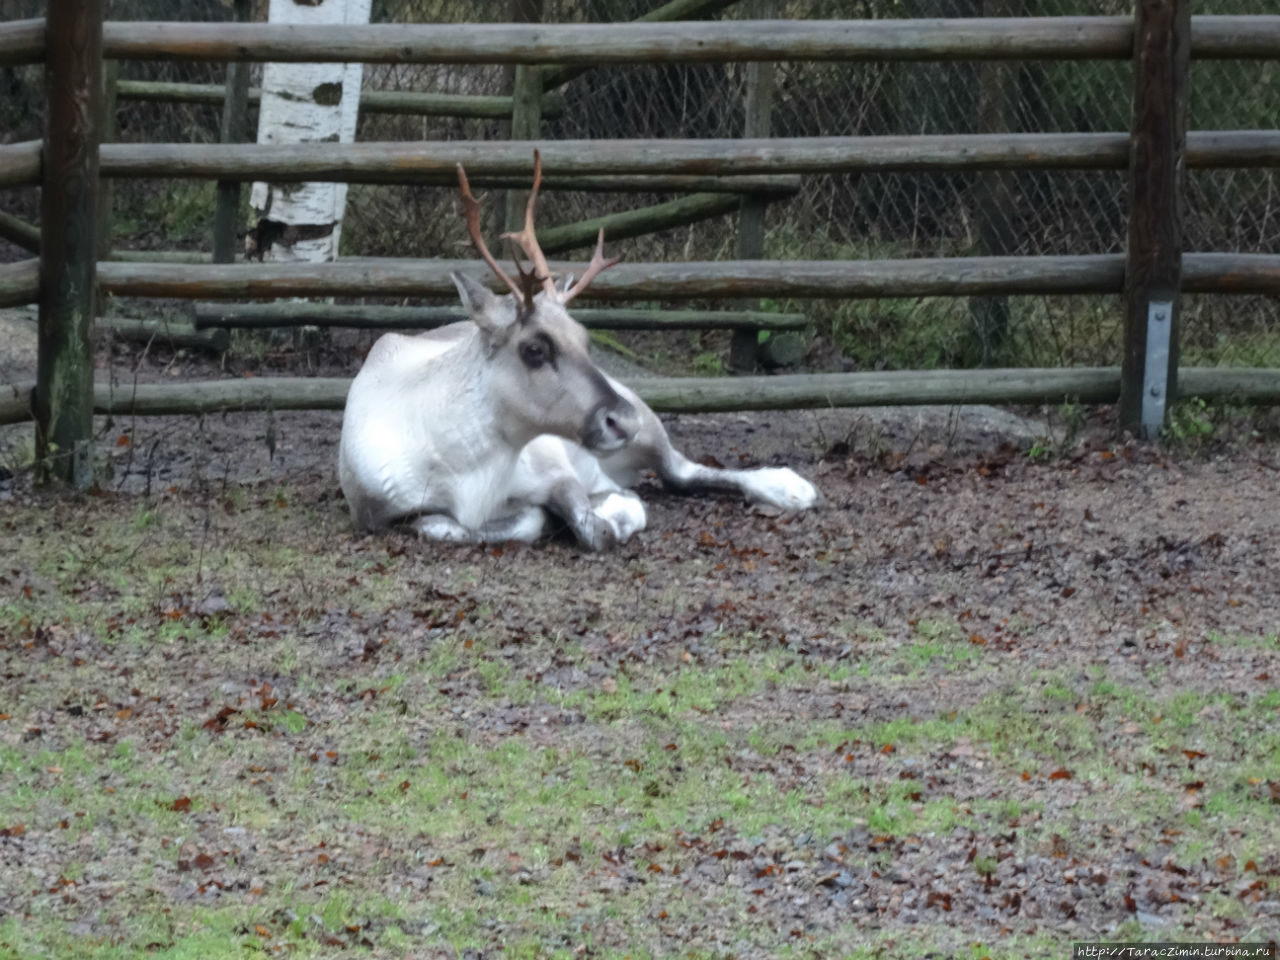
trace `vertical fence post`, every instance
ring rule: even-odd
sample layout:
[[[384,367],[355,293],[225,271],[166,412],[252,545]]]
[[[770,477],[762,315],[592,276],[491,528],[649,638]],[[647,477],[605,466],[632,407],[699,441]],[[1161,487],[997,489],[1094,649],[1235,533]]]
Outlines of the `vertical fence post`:
[[[972,197],[979,255],[1005,256],[1013,254],[1018,239],[1012,223],[1017,207],[1014,198],[1016,173],[1006,170],[978,172],[974,181]],[[982,134],[1006,134],[1014,132],[1016,120],[1014,107],[1020,66],[1017,62],[985,61],[978,64],[977,117],[976,132]],[[992,365],[1007,338],[1010,316],[1010,305],[1008,296],[970,297],[969,308],[972,332],[972,360],[982,366]],[[980,13],[986,17],[1016,17],[1023,13],[1020,0],[983,0]]]
[[[1130,160],[1128,245],[1124,296],[1125,327],[1120,406],[1120,425],[1153,438],[1165,423],[1169,401],[1175,393],[1179,346],[1180,286],[1185,169],[1185,150],[1190,42],[1190,0],[1138,0],[1135,29],[1134,68],[1134,108]]]
[[[111,142],[117,137],[116,111],[119,61],[111,60],[103,63],[102,78],[103,89],[99,130],[99,142]],[[113,205],[113,192],[110,182],[99,180],[97,199],[97,227],[96,256],[99,261],[108,259],[112,247],[111,224]],[[100,315],[104,304],[100,301],[95,304],[95,312]]]
[[[744,138],[765,138],[770,137],[775,73],[773,62],[750,62],[745,66]],[[759,196],[749,195],[743,197],[739,207],[736,255],[738,259],[762,259],[764,254],[766,200]],[[729,367],[733,372],[752,373],[757,366],[759,338],[756,330],[742,329],[733,331],[730,348]],[[751,19],[772,19],[776,14],[775,0],[750,0],[744,5],[745,15]],[[748,304],[745,308],[758,308],[758,304]]]
[[[542,66],[536,64],[520,64],[515,67],[512,84],[513,101],[510,136],[512,140],[535,140],[540,137],[541,128]],[[505,230],[518,231],[523,223],[527,192],[522,190],[509,190],[506,197],[505,216]],[[511,21],[519,23],[540,23],[543,17],[543,0],[511,0]]]
[[[86,489],[92,482],[91,440],[93,371],[90,338],[96,277],[98,151],[102,92],[102,28],[104,0],[63,0],[48,4],[45,85],[47,102],[41,199],[41,244],[37,383],[35,401],[38,478],[42,483],[54,478],[70,482],[75,490]]]
[[[247,141],[249,132],[248,115],[249,63],[231,60],[226,67],[226,89],[220,129],[220,143],[238,143]],[[241,214],[241,185],[239,181],[217,181],[213,244],[213,260],[218,263],[232,263],[236,258],[236,243]],[[248,22],[251,17],[251,0],[235,0],[234,19],[238,22]]]

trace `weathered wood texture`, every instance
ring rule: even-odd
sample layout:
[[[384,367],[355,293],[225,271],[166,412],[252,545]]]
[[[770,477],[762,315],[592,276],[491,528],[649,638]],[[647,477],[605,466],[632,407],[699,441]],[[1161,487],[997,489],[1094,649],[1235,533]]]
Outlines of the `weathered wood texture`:
[[[100,115],[97,125],[100,143],[116,139],[118,134],[116,119],[116,89],[120,65],[118,61],[102,61],[102,92],[99,106]],[[114,206],[114,190],[112,181],[99,180],[96,185],[96,200],[95,223],[97,234],[95,245],[95,260],[107,259],[112,245],[112,217]]]
[[[249,110],[249,65],[241,62],[229,62],[226,67],[226,76],[219,139],[222,144],[250,141]],[[216,188],[217,194],[213,230],[213,258],[215,262],[226,263],[235,262],[237,250],[237,238],[241,217],[241,183],[236,180],[219,180]],[[246,22],[251,19],[251,0],[235,0],[234,9],[236,21]]]
[[[295,302],[227,304],[212,302],[196,302],[192,307],[195,328],[257,329],[302,326],[338,326],[362,329],[429,329],[468,318],[463,307],[353,305]],[[696,329],[802,330],[809,324],[804,314],[753,311],[669,310],[614,308],[575,308],[572,315],[587,328],[651,330]]]
[[[911,20],[689,21],[673,32],[668,25],[649,23],[544,25],[532,31],[526,26],[509,24],[392,24],[301,28],[259,23],[249,24],[155,22],[114,22],[106,24],[105,51],[109,58],[152,60],[407,63],[553,63],[588,66],[600,64],[772,60],[835,61],[917,61],[1015,59],[1037,60],[1128,59],[1133,49],[1133,20],[1122,16]],[[1280,15],[1200,16],[1194,19],[1192,55],[1205,58],[1256,59],[1280,56]]]
[[[660,412],[702,412],[924,404],[1114,402],[1119,395],[1119,367],[1093,368],[939,371],[800,375],[709,379],[687,378],[647,378],[632,380],[630,384],[648,404]],[[128,388],[94,385],[95,413],[158,415],[206,413],[226,410],[341,410],[351,381],[342,378],[257,378],[172,384],[142,384]],[[1265,404],[1280,403],[1280,370],[1272,368],[1183,368],[1179,373],[1182,396]],[[35,384],[0,385],[0,425],[31,420],[30,398]]]
[[[220,353],[228,348],[230,341],[229,332],[225,329],[197,330],[188,323],[175,323],[135,319],[113,318],[109,320],[100,320],[95,329],[101,334],[132,342],[177,348],[197,349]]]
[[[40,183],[42,146],[41,141],[27,141],[17,143],[0,145],[0,188],[35,185]]]
[[[1127,17],[1058,17],[1029,19],[836,21],[792,22],[783,36],[775,23],[744,21],[685,24],[674,38],[670,29],[645,23],[543,27],[534,38],[510,25],[490,25],[478,36],[474,25],[373,25],[357,28],[316,28],[295,32],[267,24],[130,23],[107,23],[106,54],[109,58],[150,60],[363,61],[367,63],[441,63],[558,62],[585,68],[601,63],[632,63],[649,61],[787,59],[810,60],[1127,59],[1132,51],[1132,20]],[[1216,59],[1265,59],[1280,56],[1280,15],[1220,16],[1193,17],[1192,56]],[[44,56],[45,21],[36,19],[0,24],[0,65],[39,62]],[[559,86],[576,74],[551,69],[543,81]],[[840,35],[831,36],[828,24],[841,25]]]
[[[539,241],[541,248],[548,254],[595,245],[599,230],[604,229],[606,241],[626,239],[705,220],[734,211],[739,205],[739,198],[732,194],[696,194],[659,204],[540,230]]]
[[[512,98],[508,96],[448,94],[407,91],[387,91],[361,90],[360,111],[366,113],[500,119],[510,117],[512,109]],[[118,96],[122,99],[140,101],[221,105],[226,99],[226,86],[217,84],[196,84],[156,81],[119,81]],[[543,116],[549,118],[561,116],[565,109],[564,95],[555,92],[543,94],[540,102]],[[257,107],[261,98],[261,88],[249,87],[247,94],[250,107]]]
[[[0,307],[20,306],[36,302],[39,296],[40,282],[40,265],[38,259],[29,259],[7,264],[0,264]]]
[[[974,179],[970,202],[976,237],[970,254],[993,256],[1012,255],[1018,247],[1014,223],[1017,217],[1016,174],[1010,171],[994,170],[982,172]],[[1021,64],[991,60],[977,65],[976,133],[1001,134],[1017,128],[1015,113]],[[968,354],[972,365],[990,366],[1005,342],[1009,326],[1010,306],[1007,297],[971,297],[968,304],[971,325]],[[980,0],[982,14],[990,16],[1015,16],[1022,10],[1021,0]]]
[[[1120,293],[1123,276],[1122,255],[1093,256],[927,259],[872,261],[729,261],[641,264],[621,264],[599,275],[583,298],[597,300],[675,300],[708,297],[860,297],[958,295],[986,293]],[[309,296],[454,297],[450,271],[469,271],[498,289],[498,281],[476,260],[347,258],[328,264],[282,264],[192,265],[104,262],[99,265],[99,281],[105,293],[121,296],[150,296],[201,299],[274,299]],[[552,270],[582,275],[586,263],[551,261]]]
[[[17,384],[0,384],[0,425],[28,422],[34,419],[33,409],[35,385],[30,381]]]
[[[1075,256],[928,258],[870,261],[730,261],[621,264],[598,276],[583,299],[608,301],[713,298],[861,298],[1001,294],[1120,294],[1123,288],[1124,256],[1117,254]],[[363,297],[454,297],[450,271],[469,271],[499,289],[479,260],[346,258],[335,263],[311,265],[281,264],[193,265],[110,261],[99,264],[99,284],[110,295],[232,300],[338,296]],[[1280,254],[1188,253],[1182,258],[1184,292],[1280,295]],[[583,273],[586,263],[551,261],[553,271]]]
[[[1190,55],[1197,59],[1217,59],[1240,60],[1273,59],[1280,57],[1280,15],[1204,15],[1191,17]]]
[[[771,139],[775,67],[773,63],[754,61],[745,66],[745,81],[743,137],[747,139]],[[740,260],[764,259],[765,254],[765,221],[767,202],[765,197],[748,195],[741,198],[738,209],[735,255]],[[759,338],[749,330],[739,330],[732,335],[729,352],[729,370],[741,374],[754,372],[759,362],[758,350]],[[746,15],[756,19],[771,19],[776,9],[776,0],[746,0]],[[739,305],[746,309],[757,307],[755,303],[745,302]]]
[[[775,174],[738,176],[652,175],[543,176],[541,191],[565,191],[631,193],[709,193],[736,194],[755,193],[777,197],[794,195],[801,188],[800,174]],[[505,189],[530,184],[529,175],[472,175],[468,170],[468,179],[474,189]],[[413,182],[419,185],[430,185],[457,188],[456,172],[427,174]]]
[[[1184,253],[1182,257],[1181,288],[1184,293],[1225,293],[1258,294],[1276,296],[1280,295],[1280,255],[1268,254],[1207,253]]]
[[[548,178],[587,175],[684,175],[688,176],[929,170],[936,171],[1020,169],[1125,169],[1129,161],[1129,135],[1121,133],[1065,133],[786,138],[729,140],[670,140],[538,141]],[[309,144],[304,154],[287,145],[231,144],[104,144],[102,150],[102,175],[113,177],[195,177],[248,180],[263,178],[286,182],[323,180],[366,183],[444,183],[460,162],[474,177],[532,177],[532,153],[529,143],[454,141],[406,143]],[[1187,163],[1192,166],[1280,166],[1280,131],[1215,131],[1188,136]]]
[[[10,66],[40,62],[45,58],[46,48],[46,26],[44,18],[37,18],[4,22],[0,22],[0,66]]]
[[[540,104],[543,87],[541,77],[542,66],[538,64],[516,64],[507,67],[508,75],[507,80],[512,97],[512,111],[510,115],[508,141],[531,141],[540,139],[542,123]],[[529,183],[519,188],[506,191],[504,201],[497,206],[503,213],[504,230],[514,232],[521,230],[524,223]],[[509,0],[510,20],[523,24],[537,24],[542,20],[544,0]]]
[[[1179,335],[1187,105],[1189,61],[1190,0],[1138,0],[1135,36],[1134,106],[1129,186],[1129,213],[1124,294],[1125,316],[1120,421],[1123,427],[1137,430],[1143,423],[1144,390],[1158,400],[1166,415],[1176,391]],[[1168,303],[1168,353],[1153,358],[1148,356],[1149,310],[1153,303]],[[1156,383],[1144,388],[1148,362],[1164,362],[1163,387]]]
[[[734,4],[737,0],[673,0],[638,17],[635,22],[655,23],[697,19],[708,16]],[[542,77],[544,89],[550,91],[565,84],[590,69],[590,65],[545,65]]]
[[[38,227],[10,214],[0,210],[0,237],[32,253],[39,254],[40,235]]]
[[[61,0],[49,7],[45,81],[47,101],[41,212],[41,234],[36,452],[42,477],[66,480],[76,489],[85,489],[92,481],[91,457],[93,368],[89,335],[93,319],[97,233],[95,222],[102,93],[102,21],[104,0]]]
[[[191,263],[210,262],[211,258],[210,254],[197,251],[140,251],[116,249],[108,252],[105,259],[122,260],[137,262],[174,262]],[[0,236],[30,252],[38,254],[40,247],[40,232],[38,227],[10,214],[0,211]]]
[[[107,260],[140,263],[158,262],[163,263],[212,263],[212,255],[206,252],[179,250],[157,251],[145,251],[121,249],[111,250]]]

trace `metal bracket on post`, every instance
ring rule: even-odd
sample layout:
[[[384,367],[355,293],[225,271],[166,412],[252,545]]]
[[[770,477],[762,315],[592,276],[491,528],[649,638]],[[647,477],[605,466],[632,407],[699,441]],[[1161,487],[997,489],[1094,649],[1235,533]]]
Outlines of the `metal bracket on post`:
[[[1148,439],[1156,437],[1164,426],[1168,397],[1168,374],[1173,306],[1171,301],[1153,301],[1148,304],[1146,334],[1146,343],[1141,415],[1142,428]]]

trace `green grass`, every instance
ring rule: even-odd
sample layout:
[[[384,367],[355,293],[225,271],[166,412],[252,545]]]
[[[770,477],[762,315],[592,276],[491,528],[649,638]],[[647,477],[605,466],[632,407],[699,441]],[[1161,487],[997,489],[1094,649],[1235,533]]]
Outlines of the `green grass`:
[[[705,561],[680,557],[637,622],[626,576],[656,576],[639,562],[602,589],[595,558],[574,558],[566,575],[543,569],[539,593],[556,598],[549,609],[508,587],[492,554],[407,551],[396,540],[344,540],[339,515],[298,505],[294,491],[241,490],[203,544],[204,505],[162,498],[123,509],[63,505],[9,531],[19,566],[0,605],[6,662],[24,677],[0,707],[0,825],[22,851],[4,889],[20,906],[0,925],[0,956],[227,956],[254,953],[320,956],[341,948],[376,956],[502,947],[505,956],[570,956],[583,947],[607,956],[726,956],[746,948],[776,956],[912,956],[918,946],[970,949],[940,914],[886,935],[859,928],[791,940],[754,889],[776,881],[757,874],[756,856],[796,865],[796,882],[814,890],[826,845],[845,842],[848,871],[912,871],[911,849],[940,857],[951,837],[973,833],[977,856],[960,870],[979,886],[1000,872],[1003,837],[1018,851],[1041,855],[1065,836],[1072,856],[1088,860],[1119,827],[1137,851],[1189,865],[1233,854],[1234,880],[1280,844],[1266,783],[1280,778],[1279,694],[1262,684],[1235,691],[1172,686],[1167,670],[1117,671],[1102,662],[1035,670],[994,644],[979,644],[948,614],[870,624],[837,610],[827,642],[839,657],[783,643],[765,628],[711,620],[673,640],[664,632],[690,601],[677,585],[707,577]],[[1214,648],[1260,658],[1276,653],[1276,637],[1210,636]],[[1040,942],[1021,925],[990,956],[1014,956]],[[203,594],[216,583],[227,609],[200,615]],[[584,621],[573,612],[587,583],[598,606]],[[724,872],[713,884],[685,886],[707,863]],[[721,940],[694,944],[685,928],[714,929]],[[1013,619],[1005,635],[1035,639],[1029,622]],[[1223,900],[1207,916],[1237,920]],[[808,558],[815,570],[831,567],[820,550]],[[98,921],[76,926],[91,903]]]

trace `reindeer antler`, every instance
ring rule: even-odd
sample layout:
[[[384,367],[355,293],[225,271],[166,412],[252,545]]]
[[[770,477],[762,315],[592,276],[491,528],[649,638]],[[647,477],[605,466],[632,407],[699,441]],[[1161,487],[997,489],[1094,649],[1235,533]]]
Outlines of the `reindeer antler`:
[[[471,192],[463,166],[458,163],[458,175],[468,228],[474,246],[488,265],[530,309],[539,286],[553,299],[566,304],[585,290],[597,274],[621,261],[619,257],[606,259],[603,254],[604,228],[599,231],[596,247],[588,267],[580,279],[562,294],[556,290],[551,270],[536,238],[534,212],[542,177],[540,150],[534,150],[534,179],[526,206],[525,224],[520,231],[503,233],[500,238],[513,241],[524,253],[531,263],[531,269],[526,271],[517,257],[515,264],[520,277],[519,281],[512,278],[500,267],[485,245],[480,229],[480,205]]]
[[[543,289],[552,299],[558,299],[559,295],[555,288],[554,281],[547,261],[537,241],[535,233],[534,216],[535,206],[542,178],[540,150],[534,149],[534,178],[527,202],[524,227],[518,232],[508,232],[501,235],[502,239],[508,239],[517,244],[532,264],[532,270],[527,274],[517,260],[517,268],[531,287],[533,281],[541,283]]]
[[[491,269],[501,278],[517,297],[524,297],[527,303],[531,303],[532,296],[529,290],[511,278],[499,265],[489,251],[483,239],[480,222],[480,205],[471,192],[463,166],[459,162],[457,169],[459,182],[468,229],[473,245]]]
[[[604,230],[602,227],[599,232],[596,247],[587,269],[579,280],[561,296],[561,303],[566,304],[583,292],[591,282],[600,272],[613,266],[620,262],[621,257],[605,258],[603,252]]]

